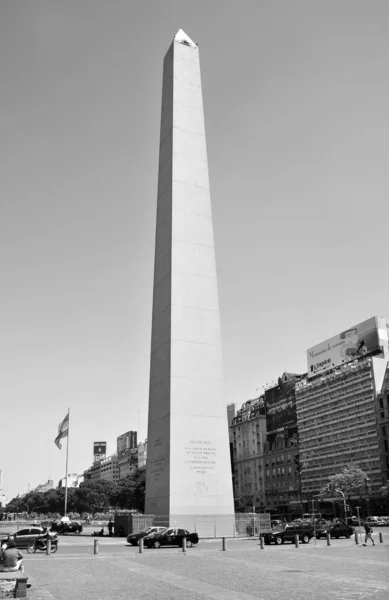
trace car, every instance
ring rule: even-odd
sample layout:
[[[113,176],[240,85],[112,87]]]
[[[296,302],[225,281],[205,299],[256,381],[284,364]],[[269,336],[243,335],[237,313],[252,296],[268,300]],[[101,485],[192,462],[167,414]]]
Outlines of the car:
[[[19,530],[9,535],[14,541],[17,548],[26,548],[38,538],[41,536],[46,534],[46,529],[37,526],[35,527],[30,527]],[[50,537],[52,540],[57,539],[57,533],[49,530]],[[7,541],[8,537],[6,537],[1,539],[0,545]]]
[[[327,533],[329,533],[331,538],[337,539],[341,537],[350,538],[354,531],[353,528],[345,523],[329,523],[316,528],[316,538],[319,539],[322,537],[326,537]]]
[[[374,516],[370,516],[366,518],[364,522],[370,525],[370,526],[374,526],[378,527],[387,525],[386,524],[385,521],[380,518],[381,517]]]
[[[309,543],[310,539],[314,537],[314,530],[312,525],[308,523],[298,522],[289,523],[273,529],[272,532],[265,533],[264,538],[265,544],[275,543],[276,545],[280,545],[287,541],[294,542],[297,534],[299,536],[299,540],[303,543]]]
[[[167,529],[166,527],[160,527],[155,526],[151,527],[148,527],[136,533],[131,533],[127,538],[127,542],[132,545],[135,546],[139,545],[139,540],[147,536],[151,536],[151,534],[160,533],[161,533]]]
[[[144,538],[144,544],[149,548],[159,548],[162,546],[175,546],[182,547],[184,536],[186,539],[186,546],[189,548],[198,543],[199,538],[197,533],[191,533],[187,530],[179,528],[169,528],[161,533],[154,533]]]
[[[383,521],[384,521],[385,526],[388,526],[389,524],[389,516],[382,516],[379,518]]]
[[[81,522],[76,520],[71,521],[64,521],[57,523],[55,520],[51,525],[52,530],[56,531],[60,534],[66,535],[70,533],[80,534],[83,530],[83,526]]]

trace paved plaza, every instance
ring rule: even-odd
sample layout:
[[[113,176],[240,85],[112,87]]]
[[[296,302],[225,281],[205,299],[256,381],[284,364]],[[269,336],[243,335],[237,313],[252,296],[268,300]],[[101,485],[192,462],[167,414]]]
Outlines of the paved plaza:
[[[289,600],[295,598],[302,600],[319,600],[388,599],[389,534],[385,534],[383,545],[377,542],[375,547],[355,545],[354,540],[333,540],[330,547],[322,540],[295,548],[291,543],[280,546],[267,546],[262,550],[257,540],[229,540],[227,552],[223,552],[221,540],[202,541],[194,548],[188,549],[186,554],[176,548],[146,549],[141,555],[138,549],[127,545],[125,540],[104,538],[100,540],[99,555],[93,555],[93,538],[88,536],[60,538],[59,550],[55,555],[47,556],[43,553],[25,556],[25,568],[32,585],[28,592],[30,600],[66,600],[76,598],[99,600],[147,600],[235,600],[266,599]]]

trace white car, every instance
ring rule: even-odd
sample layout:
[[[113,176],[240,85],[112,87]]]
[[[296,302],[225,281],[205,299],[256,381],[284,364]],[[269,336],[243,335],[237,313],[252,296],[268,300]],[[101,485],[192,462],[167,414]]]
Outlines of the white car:
[[[367,523],[372,526],[381,527],[386,525],[385,521],[379,517],[375,516],[370,516],[365,519],[365,523]]]

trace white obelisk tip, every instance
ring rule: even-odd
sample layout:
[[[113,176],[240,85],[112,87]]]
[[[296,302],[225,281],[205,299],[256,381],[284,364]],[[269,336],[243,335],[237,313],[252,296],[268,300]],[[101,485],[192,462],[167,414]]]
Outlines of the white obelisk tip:
[[[197,44],[193,42],[189,36],[181,29],[180,28],[174,38],[174,41],[196,48],[197,48]]]

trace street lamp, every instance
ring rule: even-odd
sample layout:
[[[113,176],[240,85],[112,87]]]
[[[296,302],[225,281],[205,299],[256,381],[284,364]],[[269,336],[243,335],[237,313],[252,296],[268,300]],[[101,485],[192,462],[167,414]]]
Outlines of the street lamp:
[[[370,482],[370,478],[368,477],[366,477],[365,481],[366,501],[366,509],[367,517],[370,516],[370,489],[371,491]]]
[[[357,511],[359,527],[359,536],[361,536],[361,524],[360,515],[359,511],[361,507],[359,506],[356,507]]]
[[[315,509],[314,502],[315,502],[314,498],[317,498],[322,497],[322,494],[312,495],[312,514],[314,530],[315,545],[316,547],[316,524],[315,513]]]
[[[341,494],[343,499],[344,507],[344,511],[345,521],[347,521],[347,508],[345,496],[342,490],[335,488],[335,491]]]

